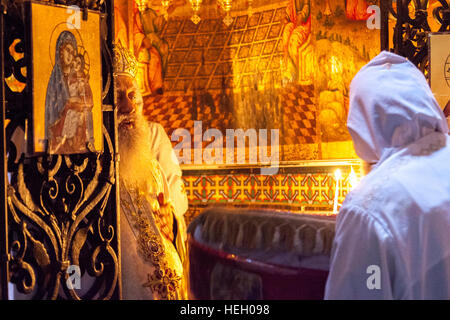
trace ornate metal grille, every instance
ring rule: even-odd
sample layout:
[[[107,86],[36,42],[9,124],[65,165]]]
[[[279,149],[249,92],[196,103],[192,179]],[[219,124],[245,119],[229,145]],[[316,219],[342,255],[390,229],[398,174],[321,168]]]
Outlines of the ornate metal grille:
[[[0,146],[3,153],[1,177],[5,183],[0,183],[2,206],[0,227],[1,287],[1,299],[8,299],[8,282],[13,283],[15,295],[29,299],[121,299],[120,276],[119,228],[117,181],[117,133],[115,129],[114,97],[112,75],[112,50],[114,34],[113,1],[49,1],[54,5],[78,5],[86,17],[87,9],[99,11],[101,16],[102,65],[103,89],[103,126],[104,148],[103,152],[71,155],[46,155],[26,157],[12,141],[13,134],[19,130],[27,132],[32,112],[29,108],[33,93],[26,70],[30,65],[27,28],[29,17],[25,8],[26,1],[15,1],[1,0],[0,27],[1,70],[2,76],[0,99],[2,103],[1,114]],[[79,268],[82,288],[78,291],[72,284],[71,265]]]
[[[382,49],[391,51],[398,54],[406,57],[410,60],[427,76],[428,64],[428,33],[450,31],[450,1],[446,0],[438,0],[439,4],[430,10],[430,1],[426,0],[381,0],[382,27],[381,34]],[[395,20],[395,26],[391,32],[388,21],[389,14],[391,14]],[[439,26],[433,30],[430,26],[429,20],[430,12],[435,23]],[[389,44],[389,37],[392,37],[392,45]]]

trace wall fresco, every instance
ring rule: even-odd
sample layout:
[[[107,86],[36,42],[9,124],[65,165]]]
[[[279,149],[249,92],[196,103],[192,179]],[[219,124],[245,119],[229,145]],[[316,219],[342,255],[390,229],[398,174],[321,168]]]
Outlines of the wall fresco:
[[[181,0],[164,7],[156,1],[147,2],[144,10],[131,2],[116,1],[116,16],[117,39],[130,45],[140,62],[141,68],[139,79],[142,90],[145,94],[145,113],[149,120],[161,123],[170,137],[175,130],[183,127],[189,133],[193,147],[195,122],[200,120],[203,130],[218,129],[224,136],[222,143],[225,150],[227,129],[279,130],[279,142],[280,161],[356,158],[345,124],[348,108],[348,88],[353,75],[379,51],[379,30],[367,28],[368,7],[376,2],[372,1],[316,0],[252,1],[250,8],[247,1],[232,2],[229,26],[224,21],[225,14],[214,1],[203,2],[198,14],[201,19],[197,24],[191,20],[193,11],[189,2]],[[247,141],[247,159],[252,145]],[[174,139],[173,146],[180,146],[181,141]],[[193,164],[194,149],[191,156]]]

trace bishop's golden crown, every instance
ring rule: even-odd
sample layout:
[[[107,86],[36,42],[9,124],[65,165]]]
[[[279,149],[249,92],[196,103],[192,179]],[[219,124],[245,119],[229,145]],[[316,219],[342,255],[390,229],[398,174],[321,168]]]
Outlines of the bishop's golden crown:
[[[138,70],[138,63],[131,51],[126,48],[119,43],[114,46],[114,75],[128,75],[135,78]]]

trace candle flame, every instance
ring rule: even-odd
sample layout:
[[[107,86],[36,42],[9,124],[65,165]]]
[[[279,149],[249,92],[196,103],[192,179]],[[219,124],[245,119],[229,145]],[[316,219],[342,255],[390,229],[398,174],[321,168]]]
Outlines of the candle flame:
[[[351,171],[349,175],[349,178],[350,190],[352,190],[357,186],[358,182],[359,182],[355,172],[353,168],[354,167],[351,167]]]
[[[336,180],[340,180],[342,178],[342,174],[340,169],[337,169],[334,173],[335,178]]]

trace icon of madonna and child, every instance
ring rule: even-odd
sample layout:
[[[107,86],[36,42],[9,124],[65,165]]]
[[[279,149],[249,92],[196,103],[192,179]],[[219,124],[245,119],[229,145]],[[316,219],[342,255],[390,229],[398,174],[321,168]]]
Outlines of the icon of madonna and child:
[[[89,73],[87,52],[83,50],[82,46],[77,45],[77,41],[74,35],[69,31],[62,31],[56,42],[55,56],[53,69],[48,83],[45,104],[45,134],[48,144],[48,152],[51,154],[67,154],[82,153],[90,151],[94,148],[93,121],[92,109],[93,107],[93,95],[89,83]]]

